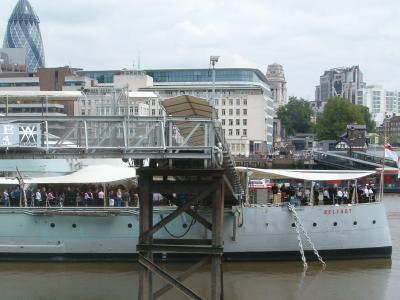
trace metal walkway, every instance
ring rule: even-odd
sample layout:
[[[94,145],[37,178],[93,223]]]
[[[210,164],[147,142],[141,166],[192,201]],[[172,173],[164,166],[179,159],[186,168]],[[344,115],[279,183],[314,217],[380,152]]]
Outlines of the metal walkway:
[[[333,152],[313,151],[314,160],[316,163],[340,169],[345,169],[368,170],[374,170],[382,167],[382,158],[365,153],[359,152],[354,152],[350,157],[344,152]],[[396,167],[396,163],[385,159],[385,166],[390,167]]]
[[[235,170],[235,165],[224,138],[220,124],[210,118],[197,116],[185,117],[99,117],[81,116],[77,117],[0,117],[0,159],[43,159],[66,158],[120,158],[138,160],[148,159],[164,166],[170,166],[192,164],[206,168],[214,167],[225,168],[229,182],[236,194],[240,194],[243,190]]]

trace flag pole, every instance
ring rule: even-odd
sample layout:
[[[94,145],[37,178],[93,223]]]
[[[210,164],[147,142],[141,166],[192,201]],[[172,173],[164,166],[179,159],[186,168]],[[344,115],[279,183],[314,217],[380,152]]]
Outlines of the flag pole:
[[[384,135],[383,148],[383,155],[382,166],[380,184],[380,201],[383,201],[384,189],[384,180],[385,164],[385,160],[386,152],[385,148],[387,144],[387,127],[386,116],[386,112],[384,115],[383,125],[384,125],[383,131]]]

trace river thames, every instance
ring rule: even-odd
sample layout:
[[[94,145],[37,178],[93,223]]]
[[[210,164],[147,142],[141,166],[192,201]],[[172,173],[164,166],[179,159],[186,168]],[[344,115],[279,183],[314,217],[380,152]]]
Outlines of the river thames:
[[[278,299],[337,300],[341,299],[362,300],[375,299],[386,300],[399,299],[400,267],[400,195],[387,195],[385,201],[393,243],[393,251],[392,260],[385,259],[340,261],[328,261],[326,270],[322,270],[319,264],[315,262],[310,263],[307,272],[303,272],[302,264],[298,262],[250,263],[224,263],[224,287],[225,299],[233,300],[240,299]],[[137,299],[138,275],[138,265],[134,263],[0,263],[0,300],[14,299],[21,300],[29,299],[42,300],[68,299],[80,300]],[[210,274],[205,268],[185,282],[192,288],[207,298],[209,292]],[[176,291],[172,290],[161,299],[187,299]],[[177,272],[185,269],[187,265],[180,264],[173,266],[173,271]],[[162,282],[156,278],[156,285],[161,286]]]

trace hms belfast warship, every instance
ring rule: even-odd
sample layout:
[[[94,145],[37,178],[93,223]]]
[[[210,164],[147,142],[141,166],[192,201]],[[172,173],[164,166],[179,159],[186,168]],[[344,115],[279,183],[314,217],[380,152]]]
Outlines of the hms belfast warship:
[[[0,165],[7,176],[0,179],[0,185],[18,184],[22,188],[49,185],[95,184],[105,186],[112,182],[134,182],[136,177],[135,167],[107,163],[85,166],[90,161],[85,159],[111,157],[130,162],[139,169],[146,169],[141,163],[147,159],[151,168],[180,169],[196,168],[201,169],[213,168],[224,171],[225,203],[223,230],[224,260],[289,260],[314,257],[332,259],[391,257],[392,245],[383,201],[360,203],[353,199],[350,204],[322,205],[308,205],[295,208],[287,203],[247,203],[245,190],[250,177],[292,180],[304,180],[311,182],[334,180],[350,181],[373,175],[374,172],[360,171],[278,170],[237,169],[226,144],[220,124],[212,117],[212,109],[206,100],[190,96],[180,96],[163,101],[168,117],[137,117],[128,119],[124,117],[21,117],[17,118],[3,117],[0,130],[2,140],[7,135],[6,143],[0,145],[2,160]],[[45,260],[84,259],[88,260],[107,259],[127,260],[137,258],[137,245],[139,237],[139,207],[110,207],[105,203],[105,207],[31,207],[29,200],[21,196],[20,207],[1,207],[0,212],[0,259],[38,259]],[[210,239],[210,232],[204,224],[210,224],[210,209],[208,199],[203,197],[190,208],[190,213],[176,213],[176,217],[154,234],[154,239]],[[190,196],[179,197],[179,193],[163,193],[172,205],[154,207],[153,222],[160,222],[170,213],[179,210]],[[182,255],[159,253],[159,258],[167,261],[189,259]],[[165,179],[185,185],[185,181],[180,176]],[[196,198],[201,192],[199,186],[191,196]],[[12,169],[18,167],[22,174],[12,173]],[[42,175],[35,173],[40,166]]]

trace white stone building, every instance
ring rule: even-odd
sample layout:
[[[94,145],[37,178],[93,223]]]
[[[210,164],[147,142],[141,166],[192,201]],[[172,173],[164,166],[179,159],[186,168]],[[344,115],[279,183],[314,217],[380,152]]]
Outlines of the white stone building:
[[[225,69],[216,69],[215,93],[216,97],[215,106],[224,131],[227,142],[233,155],[243,155],[247,156],[267,153],[273,145],[273,119],[274,113],[272,96],[268,82],[264,74],[257,69],[229,68]],[[212,76],[210,70],[206,69],[166,69],[162,70],[146,70],[147,75],[153,77],[154,85],[140,90],[151,91],[156,93],[163,99],[185,94],[208,99],[212,98]]]
[[[272,94],[272,97],[274,102],[274,106],[275,112],[281,106],[286,105],[288,101],[287,92],[287,83],[285,79],[284,71],[282,65],[275,63],[268,66],[266,76],[269,83]]]
[[[398,91],[385,89],[382,85],[371,85],[365,87],[362,91],[362,104],[368,108],[374,119],[377,125],[377,126],[383,123],[385,112],[389,118],[394,115],[400,115],[400,92]]]

